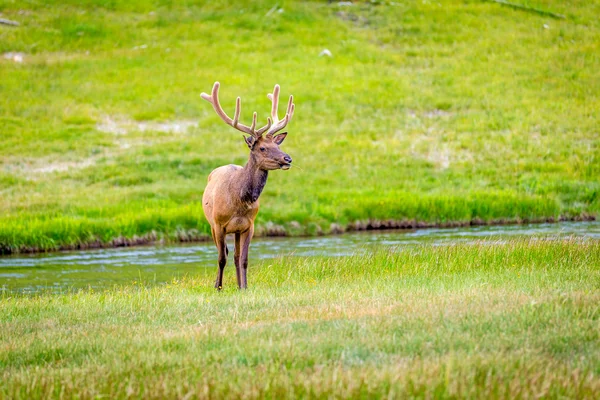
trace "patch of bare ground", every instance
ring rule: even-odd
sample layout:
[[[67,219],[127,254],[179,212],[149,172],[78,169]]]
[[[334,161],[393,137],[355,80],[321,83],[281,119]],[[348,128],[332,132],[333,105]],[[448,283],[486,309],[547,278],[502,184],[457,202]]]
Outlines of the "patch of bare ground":
[[[90,54],[90,51],[84,51],[80,52],[75,52],[71,53],[63,52],[45,52],[30,54],[22,52],[7,52],[2,54],[3,59],[17,63],[37,64],[46,65],[57,64],[70,61],[77,60],[84,58],[89,58]]]
[[[36,180],[47,174],[64,172],[66,171],[83,169],[95,165],[98,157],[92,157],[76,161],[74,160],[39,159],[31,159],[5,160],[2,166],[3,170],[11,174],[25,177],[30,180]]]
[[[171,140],[178,140],[182,135],[186,135],[189,130],[197,126],[198,122],[194,120],[149,121],[136,121],[123,116],[104,116],[101,121],[96,124],[96,129],[101,132],[111,134],[115,137],[114,141],[117,147],[122,150],[126,150],[132,148],[154,145],[158,142],[167,142]],[[157,132],[170,135],[157,138],[139,137],[139,135],[132,135],[146,132]]]
[[[147,131],[178,134],[185,134],[189,129],[198,125],[198,121],[192,120],[156,121],[136,121],[123,117],[118,117],[104,116],[100,122],[96,124],[96,129],[102,132],[117,135],[125,135],[131,132],[149,132]]]
[[[437,119],[452,117],[454,113],[447,111],[438,109],[435,109],[423,112],[418,112],[410,110],[407,113],[409,117],[406,122],[406,128],[408,132],[401,130],[396,132],[396,137],[400,140],[406,143],[406,147],[412,157],[426,161],[434,166],[437,170],[446,170],[453,164],[473,163],[477,156],[469,149],[460,147],[454,142],[449,142],[444,138],[448,133],[443,130],[437,128],[434,121]]]
[[[91,166],[95,164],[95,159],[87,159],[77,162],[58,162],[50,163],[44,166],[35,168],[31,172],[38,173],[43,173],[41,174],[56,172],[61,172],[74,169],[82,169]]]
[[[454,113],[445,110],[437,109],[428,110],[423,112],[417,112],[413,110],[408,110],[408,114],[411,118],[415,118],[419,119],[420,118],[431,119],[449,117],[454,115]]]
[[[17,63],[22,63],[25,59],[25,53],[19,52],[7,52],[2,55],[3,59]]]
[[[353,23],[358,26],[362,27],[366,27],[370,24],[369,20],[365,17],[351,12],[345,11],[338,11],[335,15],[339,18],[344,21]]]
[[[442,143],[438,138],[424,135],[413,138],[408,146],[411,156],[415,158],[425,160],[439,170],[447,170],[452,164],[473,163],[475,158],[470,150],[453,148],[446,143]]]

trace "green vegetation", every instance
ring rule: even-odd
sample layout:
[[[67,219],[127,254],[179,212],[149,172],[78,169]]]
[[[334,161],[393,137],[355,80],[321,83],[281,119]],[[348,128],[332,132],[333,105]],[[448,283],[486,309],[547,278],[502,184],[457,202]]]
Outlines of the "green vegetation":
[[[0,301],[0,397],[13,398],[331,398],[405,398],[411,396],[422,398],[598,398],[600,394],[600,312],[600,241],[562,241],[538,240],[436,247],[429,245],[343,258],[308,259],[288,257],[261,263],[250,272],[251,290],[237,292],[233,268],[226,269],[225,290],[218,293],[211,288],[214,272],[160,286],[135,284],[99,292],[87,291],[72,294],[27,296],[3,293]]]
[[[599,110],[600,106],[600,7],[596,1],[529,1],[525,4],[566,15],[563,21],[482,1],[376,2],[343,7],[325,2],[279,2],[280,13],[272,1],[236,1],[225,4],[196,1],[23,1],[0,0],[1,17],[19,21],[20,27],[0,26],[0,112],[0,252],[39,250],[161,238],[167,240],[198,239],[209,233],[199,203],[208,173],[220,164],[245,163],[247,152],[239,133],[225,126],[198,94],[218,80],[222,83],[221,98],[225,108],[232,111],[236,95],[243,97],[243,120],[248,120],[255,109],[263,122],[269,112],[266,96],[276,82],[282,85],[282,95],[295,94],[297,110],[283,148],[293,156],[296,169],[271,173],[258,219],[259,235],[273,229],[306,234],[329,231],[332,222],[340,225],[369,220],[421,221],[429,223],[537,219],[594,215],[600,210]],[[20,63],[7,53],[23,53]],[[326,47],[333,57],[318,55]]]

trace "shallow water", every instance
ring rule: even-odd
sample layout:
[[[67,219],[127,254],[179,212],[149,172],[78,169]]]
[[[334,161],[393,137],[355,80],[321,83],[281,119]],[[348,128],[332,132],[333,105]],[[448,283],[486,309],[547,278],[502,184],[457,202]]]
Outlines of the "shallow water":
[[[42,290],[49,290],[59,292],[88,287],[99,289],[135,281],[163,283],[188,275],[216,268],[216,249],[212,243],[200,243],[191,245],[157,246],[94,250],[0,257],[0,291],[35,293]],[[251,243],[250,260],[275,258],[282,255],[305,256],[346,256],[376,248],[390,248],[410,246],[426,243],[437,245],[471,242],[482,240],[502,241],[514,237],[525,237],[556,238],[573,236],[600,239],[600,221],[588,222],[567,222],[552,224],[539,224],[450,228],[438,228],[409,230],[359,232],[333,236],[304,238],[257,238]],[[233,267],[232,250],[227,264]],[[231,250],[233,241],[230,237],[228,241]]]

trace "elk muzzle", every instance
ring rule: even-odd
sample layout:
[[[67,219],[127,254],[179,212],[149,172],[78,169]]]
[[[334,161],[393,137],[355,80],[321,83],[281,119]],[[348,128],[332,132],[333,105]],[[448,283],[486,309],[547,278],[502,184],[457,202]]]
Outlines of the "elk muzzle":
[[[292,161],[292,159],[289,155],[285,154],[281,161],[279,162],[280,166],[281,169],[286,170],[290,169]]]

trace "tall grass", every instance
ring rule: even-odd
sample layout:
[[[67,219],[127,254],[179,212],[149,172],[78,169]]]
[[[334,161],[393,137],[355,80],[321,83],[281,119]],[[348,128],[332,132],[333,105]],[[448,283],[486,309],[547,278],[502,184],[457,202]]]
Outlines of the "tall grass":
[[[371,252],[356,257],[311,259],[288,257],[263,262],[249,272],[251,289],[238,293],[232,268],[227,269],[224,292],[212,290],[213,270],[162,286],[138,284],[96,292],[91,290],[62,295],[35,295],[3,294],[0,303],[0,396],[11,398],[156,398],[163,397],[216,398],[378,397],[596,398],[600,393],[598,306],[600,299],[600,244],[596,241],[566,240],[533,240],[436,247],[425,245],[403,250]]]

